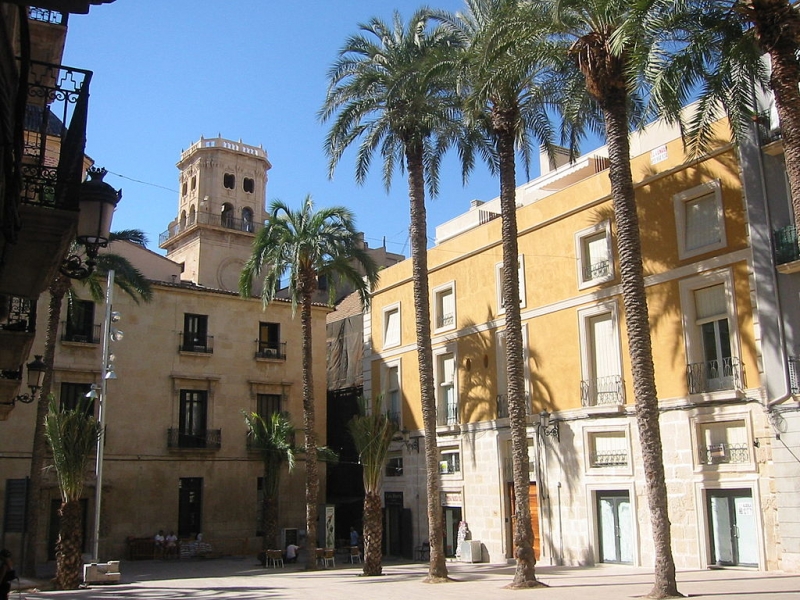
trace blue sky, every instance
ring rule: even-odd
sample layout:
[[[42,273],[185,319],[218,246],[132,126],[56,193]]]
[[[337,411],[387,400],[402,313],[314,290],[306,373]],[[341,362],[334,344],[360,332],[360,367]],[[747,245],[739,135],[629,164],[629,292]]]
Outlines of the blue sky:
[[[89,15],[71,15],[64,64],[93,71],[86,153],[110,172],[105,181],[124,192],[115,216],[113,229],[138,228],[147,232],[152,250],[157,248],[158,237],[177,213],[178,171],[176,167],[181,151],[201,137],[221,136],[253,145],[263,145],[272,164],[267,189],[267,201],[278,198],[295,207],[310,193],[318,206],[345,205],[352,210],[371,247],[381,246],[385,237],[387,250],[409,255],[407,183],[398,171],[388,196],[382,185],[380,163],[375,163],[365,186],[355,185],[351,151],[341,163],[329,181],[323,143],[327,128],[316,116],[326,93],[328,69],[347,36],[357,32],[357,25],[376,15],[389,21],[395,8],[406,18],[422,4],[406,0],[229,0],[216,2],[191,0],[118,0],[112,4],[92,7]],[[467,210],[471,199],[490,200],[498,195],[499,185],[483,165],[477,168],[465,189],[453,156],[441,178],[440,196],[428,202],[428,232],[432,244],[435,226]],[[437,0],[429,6],[455,11],[463,6],[462,0]]]

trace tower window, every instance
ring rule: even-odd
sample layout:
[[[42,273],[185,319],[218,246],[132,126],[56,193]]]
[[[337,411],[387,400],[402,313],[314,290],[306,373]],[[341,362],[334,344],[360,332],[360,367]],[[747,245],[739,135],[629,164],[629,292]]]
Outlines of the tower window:
[[[225,173],[223,179],[223,184],[225,188],[230,189],[235,189],[235,175],[230,173]]]
[[[184,197],[187,193],[187,184],[185,181],[182,185],[182,194]]]
[[[198,177],[194,176],[191,179],[191,190],[193,190],[193,192],[196,188],[197,178]]]
[[[244,178],[243,183],[243,188],[244,192],[249,193],[253,193],[254,191],[254,180],[251,178]]]

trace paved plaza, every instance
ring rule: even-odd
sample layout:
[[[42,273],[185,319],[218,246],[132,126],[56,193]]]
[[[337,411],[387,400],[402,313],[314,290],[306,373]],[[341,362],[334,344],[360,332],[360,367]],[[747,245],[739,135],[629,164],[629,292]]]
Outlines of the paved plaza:
[[[253,558],[243,558],[197,559],[169,561],[138,561],[121,563],[122,583],[68,592],[23,592],[19,594],[12,588],[11,600],[22,599],[72,598],[84,600],[120,598],[141,600],[211,598],[227,599],[406,600],[429,597],[439,600],[457,600],[517,598],[523,596],[545,600],[568,600],[584,598],[603,600],[641,597],[652,588],[652,571],[644,568],[605,565],[583,568],[539,566],[537,572],[539,579],[551,587],[519,591],[502,589],[511,581],[514,567],[483,564],[448,563],[448,567],[453,583],[428,585],[421,582],[427,571],[426,564],[388,561],[384,565],[384,575],[380,577],[359,577],[361,566],[337,563],[335,568],[306,573],[301,564],[274,569],[261,567]],[[773,600],[800,600],[800,574],[768,573],[742,569],[681,571],[678,576],[680,592],[693,599],[717,600],[720,596],[727,599],[762,598]]]

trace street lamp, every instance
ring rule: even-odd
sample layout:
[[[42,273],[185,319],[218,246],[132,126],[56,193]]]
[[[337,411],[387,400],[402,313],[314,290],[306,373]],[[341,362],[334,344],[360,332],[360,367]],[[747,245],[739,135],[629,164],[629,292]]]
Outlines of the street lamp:
[[[13,406],[16,402],[28,404],[36,400],[37,394],[42,387],[43,381],[47,370],[47,366],[42,360],[42,355],[35,355],[34,360],[26,365],[27,369],[27,384],[30,390],[30,394],[22,394],[15,397],[9,402],[0,402],[0,404]]]
[[[553,421],[551,425],[550,419],[551,415],[548,411],[544,410],[540,412],[539,427],[542,435],[545,436],[555,437],[556,441],[560,441],[559,434],[559,429],[558,422]]]
[[[76,240],[84,249],[85,255],[85,260],[77,254],[72,254],[63,260],[60,269],[61,273],[71,278],[78,279],[86,279],[94,270],[97,255],[100,248],[105,248],[108,244],[113,213],[122,196],[122,190],[115,190],[107,183],[102,180],[107,173],[106,169],[90,168],[88,172],[89,179],[81,185],[79,204],[79,215]]]
[[[402,442],[408,452],[413,449],[419,453],[420,449],[419,444],[419,436],[412,439],[410,437],[410,432],[406,429],[401,430],[402,438]]]

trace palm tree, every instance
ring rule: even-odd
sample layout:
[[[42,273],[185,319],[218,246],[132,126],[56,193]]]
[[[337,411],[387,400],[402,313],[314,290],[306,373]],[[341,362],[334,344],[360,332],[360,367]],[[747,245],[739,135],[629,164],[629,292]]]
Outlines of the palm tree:
[[[637,109],[643,105],[637,92],[642,89],[643,73],[634,67],[647,63],[635,55],[649,50],[655,43],[646,28],[623,27],[634,11],[635,0],[532,0],[526,4],[531,10],[529,21],[532,27],[540,27],[544,16],[550,30],[561,43],[570,68],[560,86],[564,93],[561,108],[566,118],[578,131],[590,127],[604,132],[609,153],[611,192],[615,221],[623,303],[631,363],[637,418],[655,550],[655,583],[650,597],[664,598],[678,595],[672,551],[666,487],[647,302],[644,284],[640,234],[630,162],[629,130],[643,115]],[[658,0],[645,0],[652,5]]]
[[[90,412],[91,406],[87,398],[81,398],[75,408],[58,407],[53,396],[49,395],[49,411],[45,418],[45,435],[53,454],[53,461],[57,473],[62,502],[58,512],[60,517],[60,527],[56,550],[57,569],[56,574],[56,585],[61,590],[77,589],[82,578],[82,512],[80,503],[87,468],[93,455],[100,432],[100,425]]]
[[[348,429],[353,439],[363,471],[363,480],[365,493],[363,513],[364,561],[363,572],[364,576],[376,576],[382,574],[382,507],[380,493],[383,471],[386,464],[390,444],[397,429],[397,424],[381,411],[381,396],[376,396],[369,409],[362,398],[360,414],[354,417],[348,424]]]
[[[254,239],[252,255],[245,265],[240,277],[240,294],[247,297],[251,296],[253,279],[263,274],[262,300],[265,308],[276,297],[284,277],[288,275],[288,291],[294,311],[300,305],[302,337],[303,409],[305,437],[306,475],[305,493],[307,538],[309,544],[315,544],[317,535],[317,508],[319,492],[318,459],[312,353],[312,301],[319,277],[324,276],[331,282],[349,283],[358,291],[363,306],[368,306],[370,293],[379,278],[376,264],[359,243],[353,215],[348,209],[338,206],[324,208],[315,212],[311,197],[307,196],[300,209],[295,211],[279,200],[272,201],[269,208],[269,221]],[[316,569],[315,555],[310,551],[306,569]]]
[[[457,42],[451,32],[440,26],[431,26],[431,13],[424,9],[413,14],[405,26],[398,12],[390,25],[375,17],[359,27],[362,33],[351,36],[340,49],[338,58],[329,71],[329,89],[319,117],[324,121],[334,118],[325,143],[331,175],[346,149],[361,139],[356,158],[356,181],[361,185],[365,180],[375,153],[378,148],[383,160],[383,180],[388,191],[396,167],[407,173],[410,207],[410,239],[418,363],[420,376],[420,400],[424,426],[428,530],[431,548],[428,581],[447,580],[447,571],[443,547],[443,518],[439,498],[439,460],[436,436],[436,413],[429,313],[425,185],[432,197],[438,192],[438,168],[441,155],[452,145],[457,144],[465,175],[473,166],[475,148],[482,148],[478,139],[470,139],[460,119],[460,100],[456,91],[453,64]]]
[[[516,211],[516,155],[518,150],[527,169],[533,148],[532,137],[551,151],[552,134],[546,109],[547,103],[541,85],[541,67],[532,58],[536,46],[545,44],[538,32],[528,38],[519,35],[520,29],[513,26],[518,17],[519,0],[467,0],[467,10],[453,18],[446,15],[441,17],[458,31],[465,47],[461,86],[465,93],[465,113],[486,135],[493,145],[499,171],[503,258],[502,279],[502,294],[505,309],[508,395],[516,515],[514,537],[516,568],[512,587],[537,586],[529,498],[529,461],[527,447],[527,416],[529,408],[524,388],[524,357],[520,311],[519,270]]]
[[[46,447],[44,420],[48,410],[48,398],[51,392],[58,327],[64,299],[68,298],[70,305],[75,292],[74,280],[59,272],[49,286],[50,296],[43,362],[48,366],[38,401],[31,462],[29,493],[27,503],[27,524],[26,551],[23,557],[23,572],[30,576],[35,576],[35,563],[39,534],[39,515],[43,470],[45,465]],[[109,271],[115,270],[115,284],[138,303],[140,299],[148,302],[152,297],[152,290],[149,281],[125,258],[112,252],[98,254],[96,268],[88,278],[79,282],[88,289],[93,300],[98,303],[104,300],[102,285]],[[124,230],[111,233],[109,241],[128,241],[145,247],[147,242],[145,234],[139,230]]]
[[[294,442],[293,444],[294,428],[287,413],[276,412],[265,418],[257,413],[243,413],[252,449],[257,450],[261,455],[263,462],[263,493],[262,526],[264,533],[262,544],[262,550],[278,547],[278,494],[281,468],[285,462],[290,473],[293,469],[295,461]]]

